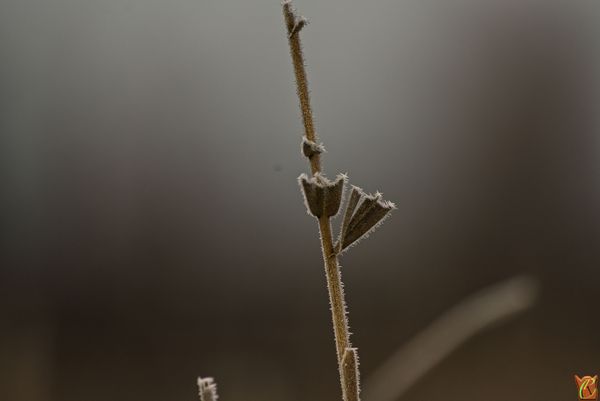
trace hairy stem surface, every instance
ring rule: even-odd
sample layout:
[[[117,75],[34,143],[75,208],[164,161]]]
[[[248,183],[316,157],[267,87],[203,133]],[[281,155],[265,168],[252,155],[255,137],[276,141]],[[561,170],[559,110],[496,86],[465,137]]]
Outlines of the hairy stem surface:
[[[343,358],[346,349],[350,347],[348,323],[343,288],[337,255],[334,250],[330,218],[322,215],[319,219],[319,229],[325,269],[335,337],[338,366],[343,393],[345,396],[344,383],[353,383],[358,374],[356,370],[351,377],[344,377],[349,370],[343,368]],[[296,80],[297,90],[306,138],[311,141],[316,142],[316,136],[315,132],[304,59],[299,34],[297,27],[298,19],[293,10],[290,1],[285,1],[282,6],[287,29],[290,49]],[[321,172],[321,162],[319,153],[309,157],[311,171],[313,175]]]
[[[294,32],[294,27],[296,23],[296,16],[294,12],[290,1],[285,1],[283,5],[284,16],[288,34],[290,50],[296,80],[297,92],[299,99],[306,139],[316,142],[316,135],[314,127],[313,116],[310,101],[307,78],[304,59],[300,39],[299,32]],[[320,158],[318,154],[310,158],[311,170],[313,175],[321,171]]]
[[[346,314],[346,306],[344,298],[343,285],[337,257],[334,251],[332,237],[330,219],[324,216],[319,219],[319,225],[321,237],[321,241],[327,281],[336,345],[336,349],[341,378],[343,381],[343,370],[341,364],[345,350],[350,347],[348,321]]]

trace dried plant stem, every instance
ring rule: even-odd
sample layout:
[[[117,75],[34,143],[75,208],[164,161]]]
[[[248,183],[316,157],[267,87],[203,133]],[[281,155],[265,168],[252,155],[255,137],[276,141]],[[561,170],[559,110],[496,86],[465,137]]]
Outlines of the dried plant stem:
[[[318,220],[324,262],[335,337],[338,366],[345,401],[358,401],[358,387],[354,392],[356,396],[351,400],[346,399],[348,392],[344,389],[353,383],[358,386],[358,372],[356,364],[344,369],[343,360],[346,350],[351,347],[349,337],[348,320],[346,314],[346,306],[337,254],[334,248],[330,217],[323,215]],[[309,141],[316,142],[316,136],[315,132],[304,59],[300,40],[298,22],[305,23],[305,19],[299,19],[295,14],[289,1],[283,1],[283,11],[288,34],[289,44],[295,75],[298,95],[306,137]],[[312,176],[321,172],[321,162],[319,154],[314,154],[309,158]],[[353,350],[353,354],[355,357],[357,351]]]
[[[344,298],[343,285],[337,257],[334,251],[332,237],[330,221],[328,217],[324,216],[319,219],[319,226],[320,230],[323,255],[327,280],[336,345],[336,349],[341,379],[343,379],[342,359],[346,349],[350,347],[348,321],[346,313],[346,306]]]
[[[343,385],[344,397],[345,401],[359,401],[359,388],[358,361],[357,350],[354,348],[346,348],[342,361],[342,365],[345,372]]]
[[[297,89],[305,132],[306,139],[316,143],[316,137],[308,87],[308,84],[303,53],[298,32],[293,30],[297,23],[296,16],[291,5],[291,1],[284,1],[283,7],[285,22],[287,29],[290,49],[296,81]],[[321,171],[320,158],[318,154],[310,158],[311,170],[313,175]]]

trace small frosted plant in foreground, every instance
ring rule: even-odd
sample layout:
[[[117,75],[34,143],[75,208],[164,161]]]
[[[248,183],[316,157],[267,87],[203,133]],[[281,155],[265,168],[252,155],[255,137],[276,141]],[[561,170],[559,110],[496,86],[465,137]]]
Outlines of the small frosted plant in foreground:
[[[199,393],[200,401],[218,401],[217,388],[216,384],[213,379],[209,377],[207,378],[200,378],[199,376],[198,381]]]

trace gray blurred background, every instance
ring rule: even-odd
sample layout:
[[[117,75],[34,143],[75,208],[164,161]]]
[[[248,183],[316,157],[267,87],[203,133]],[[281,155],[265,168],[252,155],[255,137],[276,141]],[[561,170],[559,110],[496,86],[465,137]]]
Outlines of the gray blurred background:
[[[216,376],[222,401],[340,400],[332,332],[316,224],[306,214],[295,178],[308,168],[299,151],[302,130],[279,0],[233,1],[201,0],[1,0],[0,15],[0,399],[8,401],[69,401],[196,400],[196,375]],[[381,229],[342,258],[354,344],[359,347],[364,379],[396,349],[452,305],[482,287],[523,272],[539,278],[542,292],[535,308],[474,338],[445,360],[405,396],[403,400],[577,400],[573,374],[600,374],[600,324],[598,313],[600,247],[599,38],[600,6],[593,0],[417,0],[387,1],[295,0],[296,7],[312,21],[303,33],[317,129],[329,152],[324,157],[326,173],[348,172],[351,182],[369,191],[382,190],[399,208]]]

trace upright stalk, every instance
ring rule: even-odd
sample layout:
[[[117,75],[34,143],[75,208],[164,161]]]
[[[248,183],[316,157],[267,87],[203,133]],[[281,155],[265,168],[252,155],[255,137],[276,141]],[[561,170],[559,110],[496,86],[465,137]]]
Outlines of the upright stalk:
[[[293,63],[297,89],[305,132],[305,136],[309,141],[316,142],[316,137],[308,87],[307,75],[306,74],[304,58],[301,46],[299,31],[306,22],[305,18],[298,21],[291,5],[291,1],[287,0],[283,4],[284,17],[288,33],[290,51]],[[311,171],[313,175],[321,171],[320,159],[320,155],[317,154],[310,158]]]
[[[338,258],[333,247],[330,219],[323,215],[319,220],[319,225],[322,249],[328,288],[329,297],[331,308],[338,362],[338,367],[340,370],[340,376],[343,376],[341,363],[346,349],[350,347],[349,335],[348,318],[346,312],[346,305],[344,297],[343,286],[338,262]]]
[[[346,314],[346,307],[337,254],[334,249],[330,217],[324,214],[318,219],[323,257],[332,316],[335,339],[339,373],[345,399],[348,392],[345,388],[346,383],[353,383],[352,377],[345,377],[343,363],[344,355],[347,349],[351,347],[349,337],[348,320]],[[290,1],[285,1],[282,6],[287,29],[290,49],[296,80],[297,90],[306,138],[312,142],[316,142],[316,137],[310,100],[304,58],[299,35],[299,31],[306,22],[303,18],[298,18],[293,11]],[[321,171],[321,165],[320,154],[316,153],[309,158],[311,170],[313,177]]]

